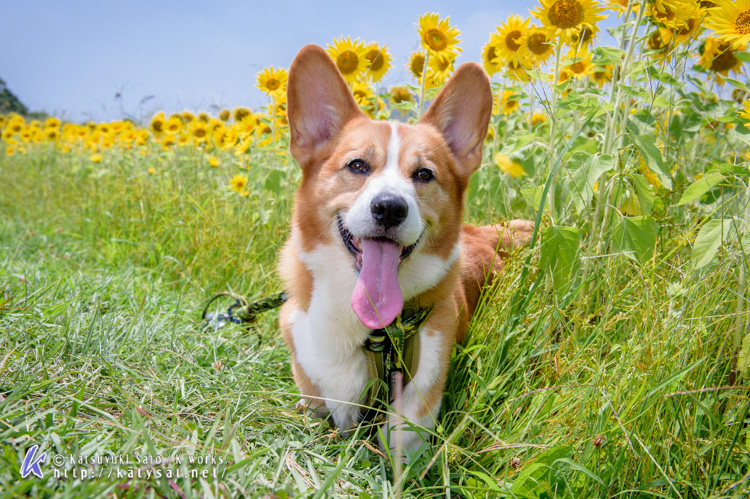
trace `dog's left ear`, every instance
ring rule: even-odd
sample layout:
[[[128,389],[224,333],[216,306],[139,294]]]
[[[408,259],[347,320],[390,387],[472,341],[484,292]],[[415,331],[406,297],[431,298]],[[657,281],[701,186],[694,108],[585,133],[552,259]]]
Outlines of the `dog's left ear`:
[[[419,122],[434,126],[440,131],[458,161],[458,167],[467,177],[480,166],[482,155],[482,148],[487,132],[492,109],[492,92],[488,77],[479,65],[471,61],[460,66],[431,104],[429,109]]]

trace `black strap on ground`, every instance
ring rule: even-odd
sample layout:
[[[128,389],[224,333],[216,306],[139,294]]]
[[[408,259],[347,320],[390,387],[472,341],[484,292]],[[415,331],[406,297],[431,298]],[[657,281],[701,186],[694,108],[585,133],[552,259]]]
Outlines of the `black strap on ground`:
[[[253,302],[249,302],[242,296],[236,293],[230,292],[221,292],[213,297],[207,304],[202,313],[202,320],[214,321],[218,324],[222,322],[230,322],[238,324],[251,324],[257,321],[257,314],[280,307],[288,298],[288,293],[282,292],[261,299]],[[228,307],[226,313],[212,314],[208,312],[211,305],[214,301],[223,297],[231,297],[236,301]]]

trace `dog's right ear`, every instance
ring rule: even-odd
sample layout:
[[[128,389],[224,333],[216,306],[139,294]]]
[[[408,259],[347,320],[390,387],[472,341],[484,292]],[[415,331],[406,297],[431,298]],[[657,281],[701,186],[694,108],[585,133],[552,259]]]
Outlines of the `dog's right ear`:
[[[346,82],[338,70],[334,62],[325,50],[316,45],[311,44],[304,47],[295,58],[290,68],[287,89],[287,115],[291,134],[290,147],[291,152],[304,171],[310,159],[328,143],[343,127],[352,118],[364,115],[359,108]]]

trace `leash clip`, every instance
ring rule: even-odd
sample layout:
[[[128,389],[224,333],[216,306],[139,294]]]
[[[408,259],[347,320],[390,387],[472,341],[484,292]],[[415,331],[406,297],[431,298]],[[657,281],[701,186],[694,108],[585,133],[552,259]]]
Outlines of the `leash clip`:
[[[209,300],[204,309],[201,318],[216,331],[229,323],[244,325],[249,327],[256,322],[259,313],[281,306],[288,298],[288,294],[284,292],[250,303],[241,295],[231,292],[221,292]],[[228,307],[226,313],[214,312],[208,312],[211,304],[217,299],[225,296],[235,299],[233,304]]]

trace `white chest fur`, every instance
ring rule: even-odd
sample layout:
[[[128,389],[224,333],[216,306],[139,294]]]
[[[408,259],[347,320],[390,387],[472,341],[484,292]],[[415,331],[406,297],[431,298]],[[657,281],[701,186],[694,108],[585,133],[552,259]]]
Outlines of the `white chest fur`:
[[[357,280],[352,257],[343,244],[319,245],[313,252],[305,253],[298,247],[298,255],[313,276],[313,287],[311,301],[307,311],[297,310],[290,315],[292,337],[298,361],[308,377],[319,389],[328,410],[332,413],[334,421],[339,428],[348,429],[357,421],[369,376],[366,358],[362,350],[362,346],[370,332],[358,319],[351,306],[351,297]],[[430,255],[414,254],[403,264],[398,276],[405,301],[432,287],[440,281],[458,256],[459,244],[447,261]]]

